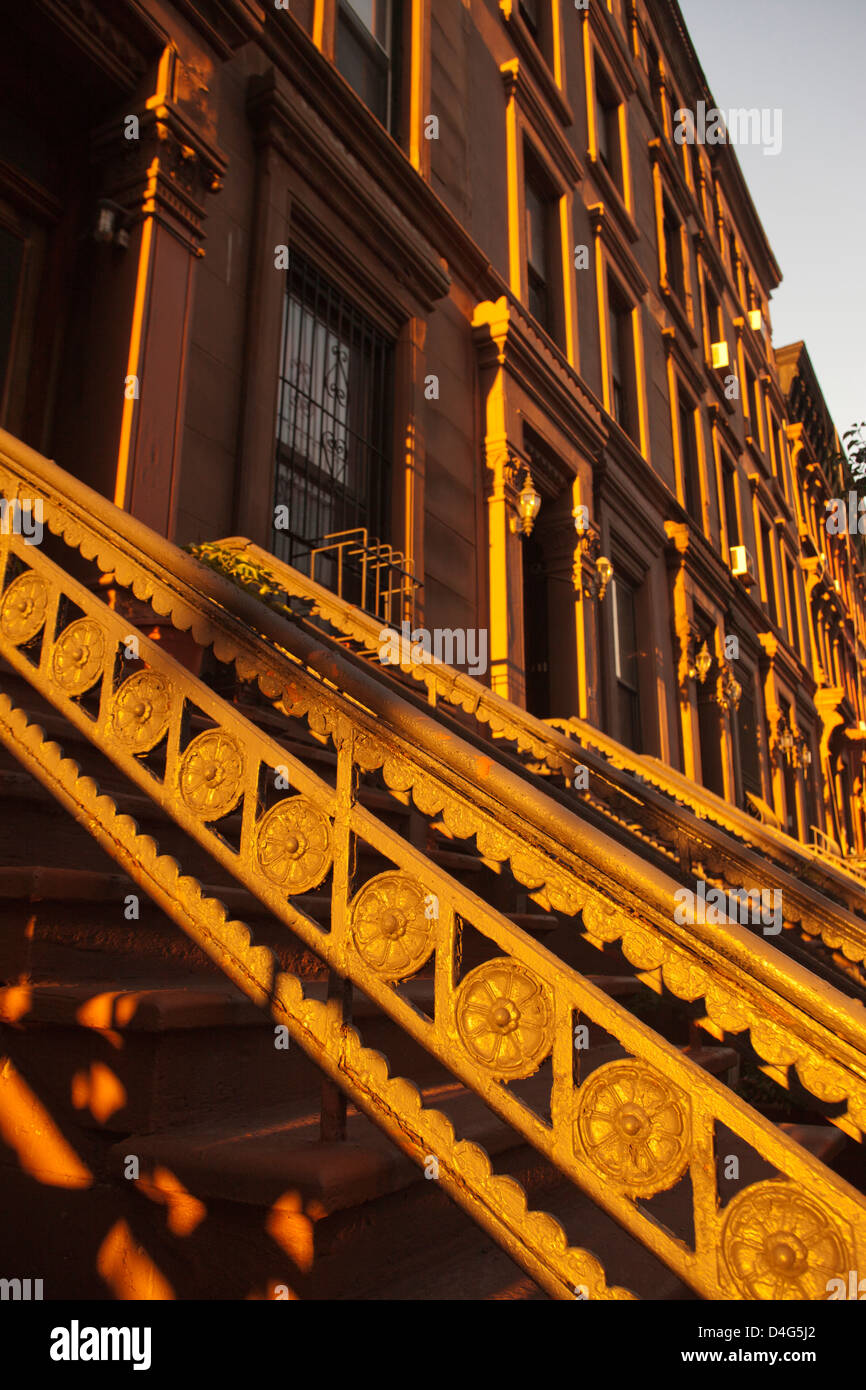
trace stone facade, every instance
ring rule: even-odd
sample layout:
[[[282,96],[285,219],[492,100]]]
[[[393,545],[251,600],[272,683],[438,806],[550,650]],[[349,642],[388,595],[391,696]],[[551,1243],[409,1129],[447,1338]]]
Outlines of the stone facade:
[[[43,0],[26,8],[4,0],[4,115],[0,148],[0,229],[11,268],[3,328],[2,425],[180,544],[239,533],[278,550],[274,505],[287,502],[294,548],[355,525],[390,545],[418,582],[412,618],[427,628],[489,628],[490,685],[542,717],[577,715],[804,840],[863,854],[864,566],[861,540],[824,534],[824,504],[844,483],[826,470],[837,439],[803,345],[773,349],[769,301],[782,278],[730,145],[676,143],[676,111],[714,105],[675,1],[593,0],[582,10],[563,0],[406,0],[394,5],[315,0],[284,7],[256,0]],[[542,501],[529,535],[520,521],[531,491]]]

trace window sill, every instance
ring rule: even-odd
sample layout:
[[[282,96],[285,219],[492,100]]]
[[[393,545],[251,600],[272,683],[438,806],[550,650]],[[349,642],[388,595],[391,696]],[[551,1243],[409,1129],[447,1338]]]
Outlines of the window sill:
[[[695,327],[686,305],[684,305],[678,294],[665,276],[659,282],[659,288],[665,304],[675,321],[676,326],[682,331],[691,347],[697,350],[698,344]]]
[[[616,419],[614,415],[606,412],[605,418],[608,422],[609,435],[613,438],[609,441],[618,443],[621,449],[625,448],[630,458],[634,461],[640,460],[644,467],[649,466],[649,461],[642,452],[640,444],[631,435]]]
[[[587,163],[592,172],[592,175],[627,239],[633,244],[639,240],[640,232],[625,203],[621,190],[601,160],[587,150]]]
[[[767,461],[756,440],[747,430],[745,437],[745,443],[751,457],[761,470],[762,480],[766,482],[772,478]]]
[[[730,397],[726,394],[725,383],[728,376],[735,375],[730,364],[727,368],[717,368],[713,367],[711,360],[705,358],[704,362],[706,378],[712,390],[729,416],[734,416],[738,402],[738,397]]]

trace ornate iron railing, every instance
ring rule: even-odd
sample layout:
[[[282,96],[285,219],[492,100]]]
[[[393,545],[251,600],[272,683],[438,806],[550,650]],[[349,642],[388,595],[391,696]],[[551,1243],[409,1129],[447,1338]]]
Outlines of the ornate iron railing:
[[[0,495],[41,500],[49,529],[238,670],[291,718],[303,718],[338,751],[335,789],[141,634],[137,669],[123,668],[130,623],[34,546],[15,534],[0,537],[0,654],[134,783],[337,972],[350,979],[540,1152],[703,1296],[711,1298],[822,1298],[827,1281],[866,1260],[866,1199],[607,995],[466,888],[362,805],[356,792],[358,772],[380,769],[386,785],[461,839],[473,838],[485,860],[506,865],[540,905],[581,917],[589,938],[621,941],[629,957],[684,999],[704,998],[709,1019],[734,1033],[748,1028],[757,1053],[779,1068],[795,1065],[804,1085],[825,1099],[846,1100],[849,1125],[866,1126],[866,1024],[850,1003],[735,927],[714,943],[710,932],[676,930],[671,911],[674,884],[452,736],[446,763],[440,726],[392,694],[389,728],[376,716],[379,683],[334,654],[327,685],[309,666],[315,644],[305,635],[4,434],[0,439]],[[446,1119],[424,1107],[414,1086],[388,1076],[384,1059],[364,1049],[330,1004],[313,1006],[296,979],[275,973],[274,958],[191,881],[57,750],[2,696],[0,733],[7,745],[244,989],[283,1017],[306,1050],[414,1157],[446,1157],[449,1191],[556,1297],[582,1284],[592,1298],[628,1296],[607,1286],[597,1260],[568,1246],[561,1228],[545,1213],[528,1212],[519,1184],[492,1176],[486,1155],[456,1139]],[[716,1163],[718,1126],[729,1130],[781,1175],[743,1189],[723,1208]],[[576,1078],[573,1032],[577,1017],[601,1027],[627,1055]],[[686,1177],[694,1240],[678,1239],[640,1205]],[[350,892],[350,840],[369,845],[395,867]],[[460,925],[471,925],[499,954],[461,978],[456,960]],[[435,1005],[429,1017],[412,1008],[395,986],[433,960]],[[330,923],[325,931],[292,901],[333,871]],[[287,765],[293,793],[262,810],[259,778]],[[545,1094],[541,1109],[529,1109],[508,1084],[537,1073]],[[186,744],[183,715],[191,707],[204,714],[210,728]],[[220,835],[219,822],[230,812],[241,819],[238,842]],[[161,741],[166,754],[161,774],[141,761]],[[69,604],[81,615],[64,621]]]
[[[688,874],[690,864],[701,867],[701,876],[729,892],[744,884],[744,872],[769,890],[782,891],[785,930],[806,942],[820,940],[859,986],[866,984],[866,916],[861,885],[840,861],[834,863],[783,833],[765,826],[650,756],[638,755],[580,719],[542,721],[506,701],[468,675],[434,660],[412,661],[406,657],[400,669],[425,687],[428,703],[455,707],[489,730],[490,736],[510,746],[528,769],[563,787],[573,780],[577,761],[587,768],[589,785],[584,793],[570,793],[651,849],[677,873]],[[376,659],[381,646],[381,625],[244,538],[231,538],[195,548],[201,558],[279,607],[286,601],[300,600],[308,617],[352,641],[361,655]]]

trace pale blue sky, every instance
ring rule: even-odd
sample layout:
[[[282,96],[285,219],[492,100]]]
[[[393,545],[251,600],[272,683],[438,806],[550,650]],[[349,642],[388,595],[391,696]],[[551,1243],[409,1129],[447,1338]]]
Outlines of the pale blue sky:
[[[804,338],[838,432],[842,434],[855,420],[866,419],[866,158],[864,154],[863,92],[866,87],[866,0],[690,0],[680,0],[681,9],[717,106],[782,109],[782,152],[766,157],[758,146],[737,146],[737,153],[758,212],[784,278],[770,305],[775,346]]]

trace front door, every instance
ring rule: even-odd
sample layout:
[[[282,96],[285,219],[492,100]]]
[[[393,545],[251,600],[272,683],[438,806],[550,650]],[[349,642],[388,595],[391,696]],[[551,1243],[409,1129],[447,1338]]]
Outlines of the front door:
[[[526,706],[528,712],[539,718],[550,718],[550,668],[548,588],[549,582],[544,551],[540,541],[535,534],[523,538],[523,611]]]

